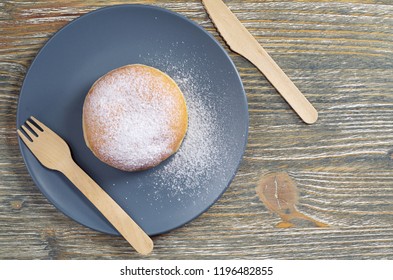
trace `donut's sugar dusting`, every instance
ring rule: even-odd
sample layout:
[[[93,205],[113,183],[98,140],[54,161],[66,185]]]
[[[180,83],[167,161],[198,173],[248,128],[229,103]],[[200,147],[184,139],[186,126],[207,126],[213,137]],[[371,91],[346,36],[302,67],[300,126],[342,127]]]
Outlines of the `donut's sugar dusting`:
[[[104,143],[99,146],[98,152],[103,159],[109,160],[124,168],[133,169],[157,164],[161,159],[156,156],[169,155],[173,152],[170,147],[174,140],[170,132],[170,124],[180,117],[172,112],[177,103],[174,96],[165,92],[171,90],[147,72],[142,75],[135,75],[134,69],[129,69],[114,78],[109,74],[95,84],[95,91],[86,101],[89,109],[85,113],[88,122],[91,117],[105,129],[104,135],[99,131],[93,131],[93,137]],[[155,88],[152,90],[152,83]]]

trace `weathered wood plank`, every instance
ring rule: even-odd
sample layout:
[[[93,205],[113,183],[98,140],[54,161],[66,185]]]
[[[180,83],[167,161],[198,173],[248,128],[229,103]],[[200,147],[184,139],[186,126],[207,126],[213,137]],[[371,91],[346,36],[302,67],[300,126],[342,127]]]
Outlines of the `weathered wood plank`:
[[[393,259],[393,75],[393,3],[389,0],[332,0],[326,1],[232,0],[225,1],[321,113],[318,123],[311,126],[304,125],[261,74],[249,62],[235,54],[231,54],[243,80],[249,102],[250,120],[249,142],[242,165],[234,181],[220,200],[207,212],[184,227],[154,238],[156,246],[152,255],[145,258],[160,259],[269,258],[284,259]],[[0,259],[130,259],[142,257],[131,251],[125,240],[92,231],[74,222],[55,209],[37,189],[27,172],[19,152],[15,129],[15,118],[20,87],[29,65],[43,44],[61,27],[84,13],[109,4],[136,3],[136,1],[53,1],[0,0]],[[266,208],[259,199],[255,191],[259,178],[269,172],[286,172],[297,184],[299,192],[298,210],[329,225],[329,228],[316,228],[313,224],[299,221],[296,228],[280,229],[274,227],[281,219]],[[178,1],[137,1],[161,6],[181,13],[196,21],[213,34],[223,43],[199,1]]]

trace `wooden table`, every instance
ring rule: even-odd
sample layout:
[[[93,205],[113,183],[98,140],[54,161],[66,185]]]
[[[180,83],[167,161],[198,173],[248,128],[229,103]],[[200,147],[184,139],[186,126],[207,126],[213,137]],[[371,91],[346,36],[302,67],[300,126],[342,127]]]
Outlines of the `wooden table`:
[[[250,119],[249,140],[242,164],[233,182],[218,202],[205,213],[185,226],[154,238],[155,250],[149,257],[142,257],[131,250],[125,240],[93,231],[80,225],[56,210],[38,190],[27,171],[20,154],[15,131],[17,103],[21,85],[27,69],[42,46],[56,31],[76,17],[105,5],[137,2],[133,1],[53,0],[46,1],[0,0],[0,9],[0,259],[264,259],[393,259],[393,2],[389,0],[226,0],[227,4],[319,111],[319,121],[313,125],[306,125],[300,120],[255,67],[238,55],[229,52],[243,80],[249,104]],[[255,190],[260,177],[269,173],[277,173],[276,180],[264,181],[271,188],[277,183],[282,200],[287,195],[282,187],[282,176],[288,176],[297,184],[298,196],[297,210],[302,213],[330,226],[320,228],[314,223],[299,219],[293,221],[294,227],[285,228],[276,210],[261,202]],[[153,4],[178,12],[197,22],[224,44],[209,19],[200,1],[146,1],[138,3]]]

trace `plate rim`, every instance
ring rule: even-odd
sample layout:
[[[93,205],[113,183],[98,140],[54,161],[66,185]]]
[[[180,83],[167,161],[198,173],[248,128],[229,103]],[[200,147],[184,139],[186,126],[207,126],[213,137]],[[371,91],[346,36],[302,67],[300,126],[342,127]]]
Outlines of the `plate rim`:
[[[232,175],[222,190],[212,202],[204,207],[204,210],[191,217],[177,226],[172,228],[148,234],[154,236],[172,231],[184,226],[197,218],[210,209],[222,196],[228,189],[239,170],[240,166],[242,163],[248,142],[249,130],[249,109],[247,97],[241,77],[237,68],[230,56],[221,43],[208,31],[194,21],[182,14],[160,6],[145,4],[117,4],[115,5],[109,5],[92,10],[79,16],[67,23],[62,27],[53,33],[36,54],[27,70],[20,88],[16,112],[16,127],[19,128],[19,124],[21,124],[20,105],[26,83],[25,83],[29,76],[30,71],[40,56],[55,38],[63,31],[68,28],[69,28],[80,20],[103,11],[112,9],[135,8],[151,9],[170,14],[173,16],[178,17],[197,28],[207,35],[221,50],[225,55],[233,68],[240,84],[243,99],[246,109],[245,127],[244,136],[244,141],[241,145],[241,155],[236,167]],[[38,182],[37,176],[32,172],[32,168],[26,159],[26,152],[31,153],[29,149],[22,144],[20,137],[16,136],[18,140],[19,149],[28,172],[35,185],[43,195],[48,202],[64,215],[73,221],[83,226],[95,231],[115,236],[120,236],[120,235],[115,228],[115,232],[111,232],[93,227],[85,224],[72,217],[59,205],[53,202],[45,189]]]

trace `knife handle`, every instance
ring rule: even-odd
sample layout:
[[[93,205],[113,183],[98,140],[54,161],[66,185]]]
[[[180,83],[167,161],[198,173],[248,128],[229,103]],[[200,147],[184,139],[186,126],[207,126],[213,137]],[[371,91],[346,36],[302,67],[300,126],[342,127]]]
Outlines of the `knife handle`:
[[[243,53],[244,56],[259,69],[276,89],[305,123],[310,124],[315,123],[318,118],[318,112],[283,71],[263,48],[259,43],[255,43],[253,47],[248,50],[247,54]]]
[[[216,27],[230,48],[230,49],[246,58],[260,70],[283,97],[305,123],[311,124],[316,122],[318,118],[318,112],[281,69],[246,28],[230,10],[222,0],[202,0],[205,7]]]

